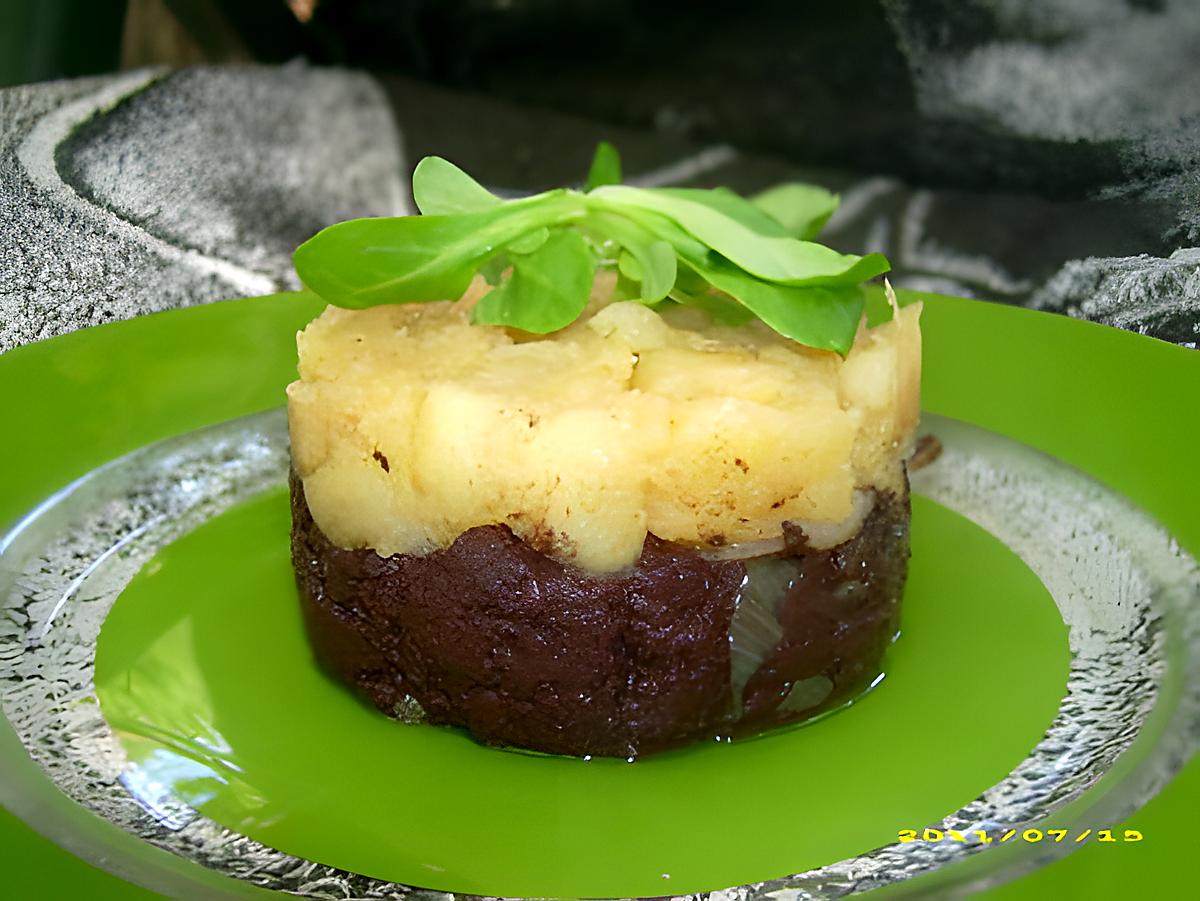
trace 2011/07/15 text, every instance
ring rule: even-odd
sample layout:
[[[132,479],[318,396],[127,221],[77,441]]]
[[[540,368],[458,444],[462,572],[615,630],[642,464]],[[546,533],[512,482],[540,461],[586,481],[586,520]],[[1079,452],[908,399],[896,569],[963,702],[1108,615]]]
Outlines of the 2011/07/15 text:
[[[1066,829],[1051,829],[1041,830],[1033,828],[1022,830],[1010,829],[1003,832],[991,833],[985,830],[976,830],[963,833],[955,830],[942,830],[927,828],[921,831],[913,830],[898,830],[899,843],[952,841],[988,845],[994,842],[1002,843],[1016,841],[1035,843],[1046,841],[1082,843],[1089,840],[1101,843],[1138,842],[1143,840],[1143,834],[1137,830],[1127,829],[1119,833],[1111,829],[1092,830],[1086,829],[1076,832]]]

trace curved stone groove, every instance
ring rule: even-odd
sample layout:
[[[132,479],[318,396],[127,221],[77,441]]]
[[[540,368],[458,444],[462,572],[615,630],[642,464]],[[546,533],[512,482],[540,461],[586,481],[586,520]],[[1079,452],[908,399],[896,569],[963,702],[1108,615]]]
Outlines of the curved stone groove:
[[[366,74],[317,69],[298,62],[280,67],[194,68],[176,72],[128,97],[105,114],[85,121],[58,145],[56,153],[60,176],[82,196],[184,254],[185,262],[202,266],[218,262],[226,277],[239,282],[244,295],[299,285],[290,260],[293,249],[326,225],[351,217],[400,215],[409,212],[401,181],[404,166],[394,119],[378,84]]]
[[[225,261],[172,245],[123,218],[111,210],[88,200],[62,178],[58,165],[58,149],[85,123],[112,110],[132,96],[146,89],[164,76],[164,69],[137,71],[119,76],[99,91],[64,105],[46,116],[29,132],[17,150],[17,157],[34,186],[46,192],[53,201],[79,215],[89,218],[110,231],[115,238],[135,243],[166,260],[182,263],[198,271],[228,281],[234,290],[249,294],[267,293],[275,289],[275,283],[269,278]]]
[[[202,68],[171,74],[155,70],[0,90],[0,351],[88,326],[150,312],[297,287],[290,261],[292,247],[320,227],[345,217],[407,213],[400,136],[386,97],[369,75],[295,65],[282,67]]]

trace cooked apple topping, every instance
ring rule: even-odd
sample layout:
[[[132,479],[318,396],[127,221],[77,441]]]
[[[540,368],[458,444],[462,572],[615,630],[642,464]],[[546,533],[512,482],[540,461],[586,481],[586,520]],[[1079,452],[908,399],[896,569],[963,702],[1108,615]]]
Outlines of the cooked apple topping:
[[[596,573],[622,570],[638,560],[646,535],[713,550],[777,540],[785,520],[802,523],[812,546],[829,547],[850,537],[861,523],[870,489],[903,491],[903,464],[918,417],[920,357],[919,303],[899,310],[890,322],[859,331],[848,357],[791,342],[756,320],[733,329],[716,324],[697,309],[668,304],[656,311],[638,302],[605,302],[610,283],[600,281],[587,312],[569,327],[543,337],[470,322],[470,308],[482,292],[477,287],[459,302],[383,305],[357,310],[330,307],[298,336],[300,377],[288,390],[293,460],[316,524],[334,543],[347,548],[372,548],[383,556],[442,549],[475,525],[504,524],[529,544]]]

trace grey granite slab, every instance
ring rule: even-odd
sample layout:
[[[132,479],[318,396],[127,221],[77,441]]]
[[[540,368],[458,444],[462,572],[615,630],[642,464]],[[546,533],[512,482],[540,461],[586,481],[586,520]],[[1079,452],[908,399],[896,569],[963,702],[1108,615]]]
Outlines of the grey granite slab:
[[[367,75],[294,66],[132,72],[110,77],[27,86],[0,91],[0,351],[82,327],[148,312],[295,287],[289,256],[295,245],[327,223],[351,216],[406,213],[401,147],[385,95]]]
[[[146,86],[104,115],[91,118],[58,147],[56,157],[60,175],[81,197],[171,244],[226,260],[286,285],[296,283],[289,258],[296,245],[333,220],[407,212],[399,139],[378,86],[365,76],[294,65],[185,70]]]

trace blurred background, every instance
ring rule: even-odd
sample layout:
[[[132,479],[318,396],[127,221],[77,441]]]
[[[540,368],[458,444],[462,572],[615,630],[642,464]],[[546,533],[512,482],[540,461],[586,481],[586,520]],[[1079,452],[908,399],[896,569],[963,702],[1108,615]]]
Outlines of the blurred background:
[[[1193,0],[830,0],[748,2],[616,0],[8,0],[0,6],[0,86],[170,67],[127,94],[110,116],[90,120],[55,151],[59,167],[83,195],[170,240],[216,254],[219,228],[184,236],[145,196],[130,197],[101,158],[119,152],[161,194],[191,177],[165,155],[170,136],[220,128],[222,136],[188,165],[207,167],[204,214],[228,220],[239,245],[225,254],[280,286],[288,285],[287,250],[333,217],[392,211],[375,202],[385,191],[335,184],[300,203],[278,160],[285,148],[298,160],[350,159],[395,140],[401,169],[430,151],[452,158],[497,190],[517,192],[580,179],[597,138],[617,142],[633,177],[647,183],[725,184],[746,191],[789,177],[817,181],[842,192],[843,205],[827,237],[839,249],[887,251],[902,285],[984,297],[1082,316],[1195,347],[1200,331],[1200,4]],[[395,134],[364,111],[347,134],[346,109],[364,110],[377,101],[388,108]],[[29,88],[8,92],[9,133],[29,126],[19,122]],[[368,72],[370,82],[330,83],[325,66]],[[197,302],[211,297],[188,288],[179,302]],[[249,159],[275,159],[274,169],[246,167]],[[100,319],[124,312],[101,305]]]

